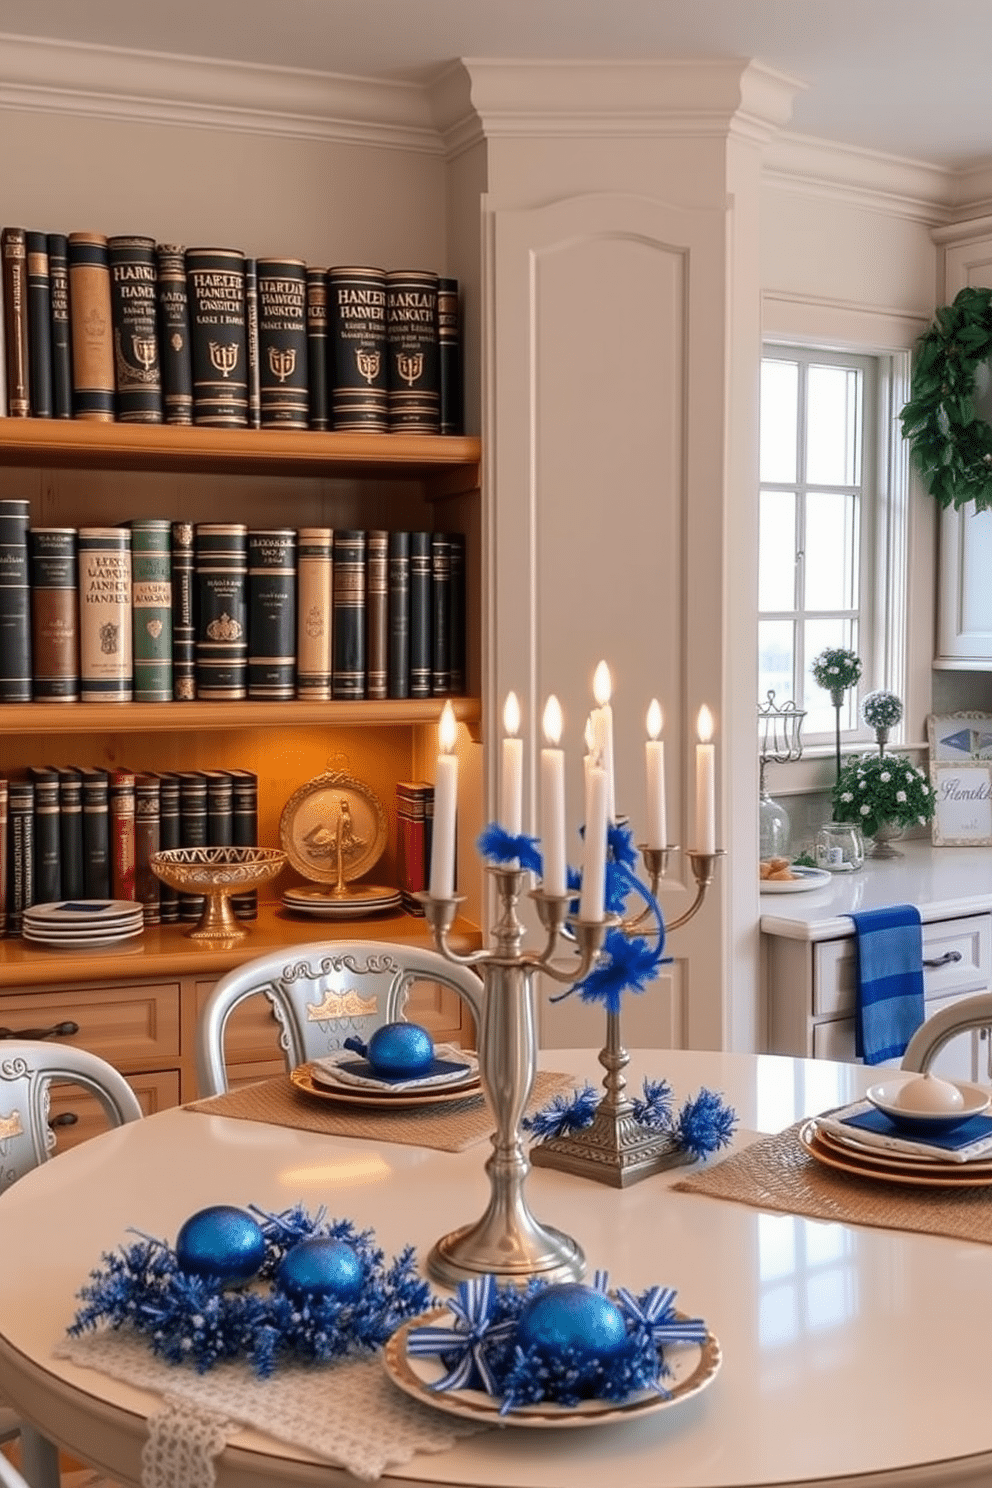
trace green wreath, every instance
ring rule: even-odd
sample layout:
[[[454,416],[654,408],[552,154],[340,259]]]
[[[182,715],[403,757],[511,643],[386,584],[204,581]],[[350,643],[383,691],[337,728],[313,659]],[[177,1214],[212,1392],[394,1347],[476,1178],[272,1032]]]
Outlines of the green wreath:
[[[959,291],[951,305],[937,309],[933,325],[919,339],[909,398],[900,415],[904,437],[911,442],[911,459],[926,487],[942,506],[959,508],[973,500],[977,511],[992,508],[992,426],[977,414],[974,401],[977,367],[992,357],[992,289],[967,287]]]

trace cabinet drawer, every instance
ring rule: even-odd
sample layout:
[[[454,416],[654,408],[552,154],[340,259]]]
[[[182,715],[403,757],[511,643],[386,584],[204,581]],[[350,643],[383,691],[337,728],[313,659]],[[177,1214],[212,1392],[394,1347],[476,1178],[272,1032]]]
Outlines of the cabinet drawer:
[[[943,997],[986,987],[992,979],[992,915],[976,915],[926,924],[922,926],[925,995]],[[856,971],[856,949],[852,938],[821,942],[814,946],[813,1012],[815,1017],[841,1015],[853,1012],[855,1001]]]
[[[43,992],[14,994],[0,998],[0,1024],[14,1031],[49,1028],[63,1021],[76,1024],[79,1032],[59,1037],[60,1041],[89,1050],[126,1071],[143,1065],[151,1068],[178,1064],[180,1049],[179,985],[175,983],[155,984],[131,983],[127,985],[92,988],[61,988]]]
[[[51,1086],[49,1119],[56,1124],[56,1154],[106,1130],[108,1126],[107,1118],[98,1100],[80,1087],[65,1083],[58,1083]],[[154,1072],[140,1072],[128,1077],[128,1082],[137,1096],[145,1116],[178,1104],[180,1085],[177,1069]],[[77,1118],[70,1124],[60,1124],[68,1115]]]

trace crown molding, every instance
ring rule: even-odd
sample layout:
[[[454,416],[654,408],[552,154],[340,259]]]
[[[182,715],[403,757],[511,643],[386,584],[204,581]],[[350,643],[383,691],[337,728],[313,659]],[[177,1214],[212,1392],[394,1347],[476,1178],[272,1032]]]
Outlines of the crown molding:
[[[954,171],[815,138],[783,132],[769,142],[763,160],[763,180],[769,185],[801,194],[833,199],[890,216],[900,216],[934,227],[947,222],[954,212],[958,193],[958,181]]]
[[[0,108],[185,127],[216,129],[440,154],[444,148],[430,117],[429,101],[422,85],[317,72],[60,42],[0,34]]]

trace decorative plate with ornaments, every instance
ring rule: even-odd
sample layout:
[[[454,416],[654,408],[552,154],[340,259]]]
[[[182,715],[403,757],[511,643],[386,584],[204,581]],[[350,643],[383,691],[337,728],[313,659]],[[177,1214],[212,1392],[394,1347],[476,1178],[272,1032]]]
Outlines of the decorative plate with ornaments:
[[[607,1273],[597,1271],[593,1284],[532,1282],[524,1291],[488,1275],[462,1283],[448,1303],[402,1325],[386,1344],[382,1362],[398,1388],[441,1411],[490,1424],[536,1428],[577,1428],[614,1422],[672,1407],[708,1387],[721,1365],[721,1347],[702,1319],[690,1317],[675,1307],[675,1290],[657,1285],[635,1295],[623,1288],[609,1290]]]

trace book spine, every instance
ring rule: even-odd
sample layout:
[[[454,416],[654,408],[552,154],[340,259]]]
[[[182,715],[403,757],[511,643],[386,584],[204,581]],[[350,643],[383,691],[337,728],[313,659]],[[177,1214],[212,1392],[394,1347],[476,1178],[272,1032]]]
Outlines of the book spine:
[[[261,425],[305,430],[309,423],[307,318],[307,270],[303,260],[260,258],[257,262],[259,368]]]
[[[245,258],[235,250],[195,248],[186,251],[193,376],[194,423],[214,427],[247,427],[248,421],[247,327],[245,297]]]
[[[109,790],[109,804],[111,851],[111,888],[114,899],[136,900],[135,773],[122,767],[110,771]]]
[[[52,375],[52,415],[58,419],[70,419],[73,413],[72,392],[73,383],[68,265],[68,238],[63,234],[49,234],[47,240],[50,288]]]
[[[32,528],[28,531],[31,617],[32,692],[35,701],[78,702],[80,694],[79,656],[79,628],[77,534],[74,528]]]
[[[440,430],[440,385],[437,318],[438,276],[428,271],[391,271],[387,274],[388,428],[390,432],[438,434]]]
[[[427,887],[429,866],[425,851],[425,832],[427,800],[433,789],[428,782],[398,782],[396,786],[397,838],[397,881],[404,907],[413,915],[424,916],[424,908],[414,895]]]
[[[388,692],[389,698],[404,699],[409,697],[410,683],[410,532],[394,531],[389,534],[388,547]]]
[[[5,357],[5,367],[7,390],[7,414],[11,417],[29,417],[31,412],[29,370],[28,303],[26,230],[19,228],[4,228],[0,233],[0,253],[2,257]]]
[[[333,530],[328,527],[301,528],[298,532],[297,564],[298,570],[297,616],[297,696],[304,699],[322,701],[332,699],[332,596]]]
[[[155,251],[158,335],[161,370],[163,417],[167,424],[187,426],[193,423],[193,383],[188,295],[185,265],[185,250],[181,245],[158,244]]]
[[[449,633],[450,693],[457,696],[465,694],[467,689],[467,560],[465,534],[453,533],[449,535],[450,547],[450,610]]]
[[[56,768],[29,765],[27,773],[34,786],[34,851],[32,904],[51,903],[61,898],[61,851],[59,777]]]
[[[172,772],[162,772],[159,776],[159,851],[167,851],[180,847],[180,784],[178,775]],[[159,881],[159,910],[161,923],[176,923],[179,918],[179,891]]]
[[[173,696],[172,660],[172,613],[171,522],[166,519],[133,519],[130,524],[132,551],[132,599],[134,700],[141,702],[170,701]]]
[[[120,235],[108,238],[108,259],[110,275],[116,397],[115,406],[117,421],[125,423],[161,423],[163,419],[162,381],[157,325],[157,283],[155,242],[153,238]]]
[[[297,538],[295,529],[249,529],[248,538],[248,697],[269,700],[292,700],[296,694],[296,618],[297,584],[296,554]]]
[[[432,650],[432,696],[447,696],[450,691],[450,547],[448,533],[432,532],[431,537],[431,622]]]
[[[333,631],[332,695],[334,699],[360,699],[365,696],[366,680],[365,580],[366,533],[362,530],[335,529],[333,541]]]
[[[115,413],[115,386],[110,276],[107,240],[105,236],[88,233],[69,233],[68,238],[68,253],[73,381],[73,405],[75,417],[90,421],[113,422]]]
[[[67,899],[78,899],[85,895],[82,801],[82,776],[74,767],[60,767],[58,771],[60,844],[61,850],[61,896]]]
[[[109,772],[97,767],[83,767],[80,771],[82,782],[84,868],[85,897],[98,899],[111,897],[111,863],[109,809]]]
[[[247,556],[248,528],[243,524],[206,524],[197,524],[194,533],[194,558],[197,606],[197,632],[195,649],[197,697],[210,700],[243,700],[247,695]]]
[[[259,317],[257,263],[256,258],[245,258],[245,302],[248,399],[248,427],[261,428],[260,356],[259,351]]]
[[[29,501],[4,497],[0,502],[0,703],[26,702],[31,700],[31,666],[30,571],[28,533],[30,518]]]
[[[324,268],[309,267],[306,272],[307,312],[307,344],[309,395],[309,427],[315,430],[327,430],[331,427],[328,378],[328,335],[327,272]]]
[[[372,530],[367,533],[366,566],[367,698],[380,700],[388,697],[388,665],[389,643],[388,620],[388,549],[389,533],[384,530]]]
[[[410,616],[409,639],[409,697],[423,699],[432,695],[432,666],[431,645],[432,623],[432,594],[431,532],[410,532]]]
[[[177,701],[190,701],[196,697],[196,668],[195,659],[196,637],[194,548],[194,528],[192,523],[177,521],[172,523],[171,535],[172,635],[173,698]]]
[[[256,772],[244,769],[234,769],[227,772],[232,781],[232,845],[240,847],[258,847],[258,777]],[[232,894],[230,900],[232,909],[238,918],[248,920],[257,919],[258,891],[253,889],[239,894]]]
[[[160,850],[160,784],[158,776],[151,772],[139,772],[135,774],[134,799],[135,812],[134,825],[135,857],[135,899],[143,905],[143,920],[145,925],[161,923],[160,894],[160,882],[151,866],[152,856]]]
[[[440,434],[445,435],[461,435],[464,430],[462,354],[461,341],[461,323],[458,279],[441,276],[438,280],[438,337]]]
[[[195,771],[185,771],[179,773],[180,825],[180,846],[184,848],[207,847],[207,823],[206,774]],[[181,892],[179,898],[179,919],[183,922],[197,921],[205,905],[205,896]]]
[[[51,292],[47,234],[39,232],[26,232],[29,363],[29,379],[32,417],[51,418],[53,413],[52,384]]]
[[[388,428],[388,404],[385,271],[376,268],[332,267],[327,274],[329,335],[328,375],[331,387],[331,422],[334,429],[385,433]]]
[[[228,772],[221,770],[204,771],[206,785],[207,845],[213,847],[227,847],[233,844],[233,782]]]
[[[9,825],[8,780],[0,776],[0,936],[8,934],[8,851]]]
[[[8,900],[7,927],[9,932],[16,935],[21,934],[24,910],[33,903],[34,861],[34,787],[32,781],[19,779],[8,781]]]
[[[133,697],[133,665],[131,599],[131,534],[127,528],[79,528],[78,538],[80,677],[80,694],[82,702],[114,702],[131,701]]]

